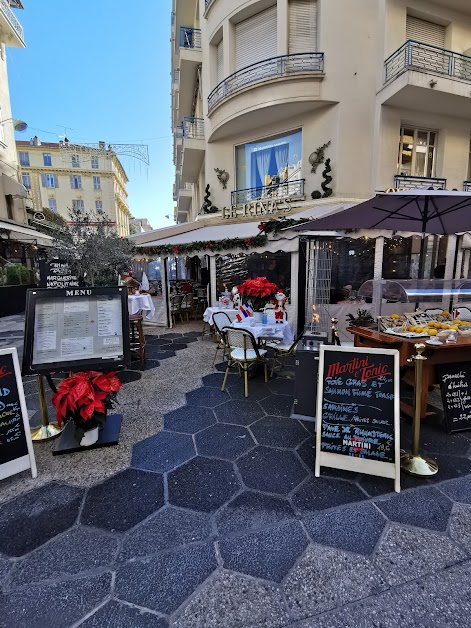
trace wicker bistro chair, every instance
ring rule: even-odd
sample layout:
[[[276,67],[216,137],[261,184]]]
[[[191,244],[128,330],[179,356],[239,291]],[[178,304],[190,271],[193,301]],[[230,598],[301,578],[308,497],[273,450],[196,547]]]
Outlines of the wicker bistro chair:
[[[180,317],[182,323],[183,323],[182,302],[185,295],[173,294],[170,298],[170,305],[171,313],[173,324],[175,324],[177,315]]]
[[[232,366],[236,366],[243,371],[244,375],[245,397],[248,397],[248,370],[256,364],[264,364],[265,383],[268,381],[268,374],[266,356],[267,350],[258,348],[256,339],[250,331],[243,329],[237,329],[230,327],[225,327],[222,331],[226,333],[226,336],[229,347],[229,355],[227,367],[223,383],[221,390],[224,391],[229,370]]]
[[[270,342],[266,343],[266,347],[274,351],[271,375],[272,377],[277,363],[282,369],[285,364],[286,357],[294,355],[298,342],[301,340],[304,334],[303,330],[298,336],[297,335],[291,345],[280,343],[272,343]]]
[[[215,363],[217,355],[219,350],[222,349],[223,353],[222,357],[224,358],[227,350],[228,356],[230,347],[227,342],[227,337],[226,332],[222,330],[231,325],[231,320],[227,313],[223,312],[215,312],[212,318],[214,327],[216,331],[217,339],[217,344],[212,364],[213,368]]]
[[[143,319],[142,312],[138,314],[129,316],[130,336],[130,350],[132,354],[136,354],[139,358],[141,363],[141,369],[144,369],[146,357],[145,348],[146,344],[143,326]]]

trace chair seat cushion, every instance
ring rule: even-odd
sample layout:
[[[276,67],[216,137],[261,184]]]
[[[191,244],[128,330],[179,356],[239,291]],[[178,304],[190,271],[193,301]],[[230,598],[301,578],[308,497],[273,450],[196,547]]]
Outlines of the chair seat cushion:
[[[231,356],[233,359],[242,361],[245,360],[250,361],[258,359],[255,350],[251,349],[247,349],[244,355],[244,350],[237,348],[231,348]],[[264,349],[260,349],[258,354],[262,357],[268,352]]]
[[[275,349],[282,352],[288,352],[291,348],[292,345],[288,345],[280,343],[279,344],[273,343],[267,343],[266,346],[272,349]]]

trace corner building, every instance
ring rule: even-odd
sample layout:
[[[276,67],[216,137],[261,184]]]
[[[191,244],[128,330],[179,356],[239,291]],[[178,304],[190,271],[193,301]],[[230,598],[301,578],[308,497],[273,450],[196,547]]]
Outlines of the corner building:
[[[299,210],[320,202],[311,199],[311,192],[332,190],[328,203],[355,202],[392,187],[425,187],[471,189],[470,151],[471,119],[471,7],[469,0],[199,0],[174,0],[172,19],[172,122],[174,134],[175,190],[178,223],[196,220],[205,199],[205,188],[209,183],[210,203],[219,209],[260,199],[289,197],[298,202]],[[315,168],[316,150],[325,145],[325,158],[330,158],[330,170],[323,177],[324,163]],[[224,170],[225,186],[221,182],[215,169]]]

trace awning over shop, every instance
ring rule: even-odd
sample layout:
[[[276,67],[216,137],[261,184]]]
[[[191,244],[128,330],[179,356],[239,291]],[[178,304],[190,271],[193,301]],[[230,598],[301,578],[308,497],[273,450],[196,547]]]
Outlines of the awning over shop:
[[[28,193],[25,187],[21,184],[14,178],[8,176],[2,173],[2,181],[5,195],[10,195],[16,198],[28,198]]]
[[[184,234],[188,232],[195,231],[204,227],[204,223],[198,222],[190,222],[170,226],[142,233],[130,235],[126,237],[136,246],[155,246],[160,243],[160,241],[180,234]],[[195,237],[191,241],[199,239]]]
[[[5,221],[0,221],[0,229],[9,233],[9,239],[27,243],[35,242],[40,245],[45,246],[51,246],[54,238],[48,235],[35,230],[26,226],[23,226],[13,222]]]

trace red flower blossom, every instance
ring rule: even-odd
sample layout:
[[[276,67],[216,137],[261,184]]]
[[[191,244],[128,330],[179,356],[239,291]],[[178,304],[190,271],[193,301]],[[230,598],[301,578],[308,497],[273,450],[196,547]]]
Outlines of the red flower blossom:
[[[57,412],[57,420],[59,427],[66,418],[79,415],[82,420],[86,421],[91,419],[95,412],[104,413],[106,409],[106,404],[111,394],[120,391],[121,383],[114,372],[106,374],[95,371],[87,372],[79,372],[70,377],[63,380],[58,387],[57,392],[52,399],[53,404]]]
[[[211,249],[212,245],[211,241],[208,241],[205,246],[206,249]]]
[[[252,240],[251,238],[247,238],[245,241],[245,243],[248,247],[250,245]]]
[[[267,223],[266,223],[263,222],[258,225],[259,232],[263,232],[265,228]]]
[[[253,279],[249,279],[237,287],[240,294],[244,295],[252,301],[252,304],[255,310],[261,309],[274,298],[274,296],[278,290],[278,285],[268,281],[266,277],[258,277]]]
[[[173,249],[173,253],[176,255],[180,254],[179,253],[179,249],[178,246],[175,246]]]

